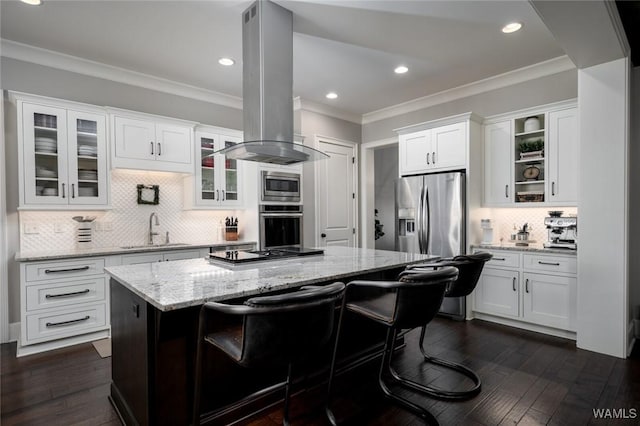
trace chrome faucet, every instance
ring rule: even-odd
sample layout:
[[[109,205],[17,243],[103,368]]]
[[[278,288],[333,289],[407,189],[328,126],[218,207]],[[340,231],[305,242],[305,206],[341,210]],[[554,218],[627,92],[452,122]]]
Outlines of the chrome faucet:
[[[153,246],[153,236],[158,234],[157,232],[153,232],[153,219],[155,216],[155,225],[159,227],[159,220],[157,215],[154,211],[150,216],[149,221],[148,243],[148,244]]]

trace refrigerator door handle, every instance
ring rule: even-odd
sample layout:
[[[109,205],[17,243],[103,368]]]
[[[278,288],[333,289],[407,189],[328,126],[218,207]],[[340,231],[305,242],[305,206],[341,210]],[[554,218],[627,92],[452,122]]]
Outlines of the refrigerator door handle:
[[[429,192],[428,188],[426,188],[425,191],[424,204],[425,202],[425,220],[422,222],[425,226],[426,230],[424,230],[425,240],[424,239],[425,250],[425,254],[429,254],[431,241],[430,228],[431,215],[430,211]]]
[[[421,187],[420,192],[418,203],[417,226],[417,237],[420,255],[425,253],[423,241],[422,236],[422,224],[424,223],[423,218],[424,210],[423,205],[424,191],[424,187]]]

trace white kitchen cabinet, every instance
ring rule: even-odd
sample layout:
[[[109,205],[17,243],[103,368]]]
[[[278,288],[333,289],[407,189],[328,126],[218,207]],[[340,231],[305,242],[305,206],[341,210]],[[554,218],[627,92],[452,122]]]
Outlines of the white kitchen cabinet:
[[[20,295],[21,329],[17,352],[20,356],[66,346],[76,343],[95,340],[109,336],[110,323],[109,316],[109,299],[108,280],[103,268],[109,264],[104,256],[61,260],[20,263]]]
[[[483,203],[487,206],[503,206],[522,205],[529,206],[552,205],[570,206],[577,204],[577,112],[574,101],[553,104],[489,118],[485,121],[484,132],[484,194]]]
[[[529,321],[542,325],[572,331],[576,330],[576,320],[577,316],[576,307],[577,296],[576,292],[577,286],[577,278],[568,276],[559,276],[535,273],[524,273],[524,284],[523,317]]]
[[[111,117],[112,135],[112,167],[117,168],[125,168],[185,173],[193,173],[193,133],[194,123],[182,121],[171,121],[164,118],[118,111],[112,111]]]
[[[484,204],[493,206],[508,205],[513,202],[513,168],[511,167],[512,149],[512,140],[511,121],[504,121],[487,125],[484,128]]]
[[[547,187],[548,200],[552,202],[577,204],[578,150],[578,136],[577,107],[550,112],[548,120],[548,146]]]
[[[469,138],[467,128],[467,121],[411,132],[408,127],[400,130],[404,133],[399,134],[399,150],[400,174],[404,176],[408,175],[462,169],[466,169],[467,147]]]
[[[473,294],[473,309],[481,319],[500,322],[500,318],[515,320],[526,328],[528,323],[537,327],[535,331],[548,331],[552,334],[558,334],[554,330],[565,332],[575,332],[577,316],[577,268],[575,256],[550,253],[537,253],[502,250],[475,249],[475,251],[488,251],[494,256],[485,266]]]
[[[196,163],[195,174],[185,179],[185,206],[192,208],[234,208],[242,205],[243,199],[243,161],[227,159],[224,154],[213,154],[217,151],[238,143],[242,142],[242,133],[226,129],[200,127],[196,132],[196,146],[195,153]]]
[[[399,135],[399,149],[400,173],[402,176],[414,174],[424,173],[430,163],[431,147],[431,130],[425,130],[408,134],[403,134]]]
[[[481,276],[475,290],[474,306],[474,310],[480,312],[517,318],[520,314],[519,307],[519,290],[520,286],[519,279],[519,272],[515,271],[490,268],[484,268]]]
[[[99,109],[91,106],[36,96],[12,93],[11,97],[16,103],[18,122],[19,164],[19,208],[40,209],[93,209],[109,206],[109,181],[107,157],[106,126],[106,114]]]

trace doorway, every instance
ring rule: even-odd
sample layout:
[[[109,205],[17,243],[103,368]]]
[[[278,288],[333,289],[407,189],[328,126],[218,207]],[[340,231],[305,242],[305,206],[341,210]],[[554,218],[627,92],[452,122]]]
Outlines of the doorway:
[[[398,177],[398,150],[397,146],[389,146],[374,150],[374,212],[375,216],[374,225],[374,231],[375,249],[384,250],[395,250],[395,183]]]
[[[319,150],[328,154],[331,158],[317,162],[316,168],[316,192],[317,196],[316,205],[317,240],[320,247],[337,246],[355,247],[357,239],[357,227],[356,222],[357,212],[357,145],[351,142],[328,138],[317,137],[316,144]]]

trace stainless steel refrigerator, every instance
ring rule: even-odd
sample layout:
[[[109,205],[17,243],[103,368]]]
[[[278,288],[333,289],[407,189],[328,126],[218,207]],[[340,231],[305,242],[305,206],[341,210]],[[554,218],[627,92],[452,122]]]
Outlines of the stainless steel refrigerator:
[[[451,257],[465,252],[466,243],[465,238],[466,233],[465,178],[464,171],[448,173],[425,175],[400,178],[396,183],[396,251],[437,255],[443,257]],[[466,312],[465,298],[445,298],[439,313],[455,319],[464,320]]]

